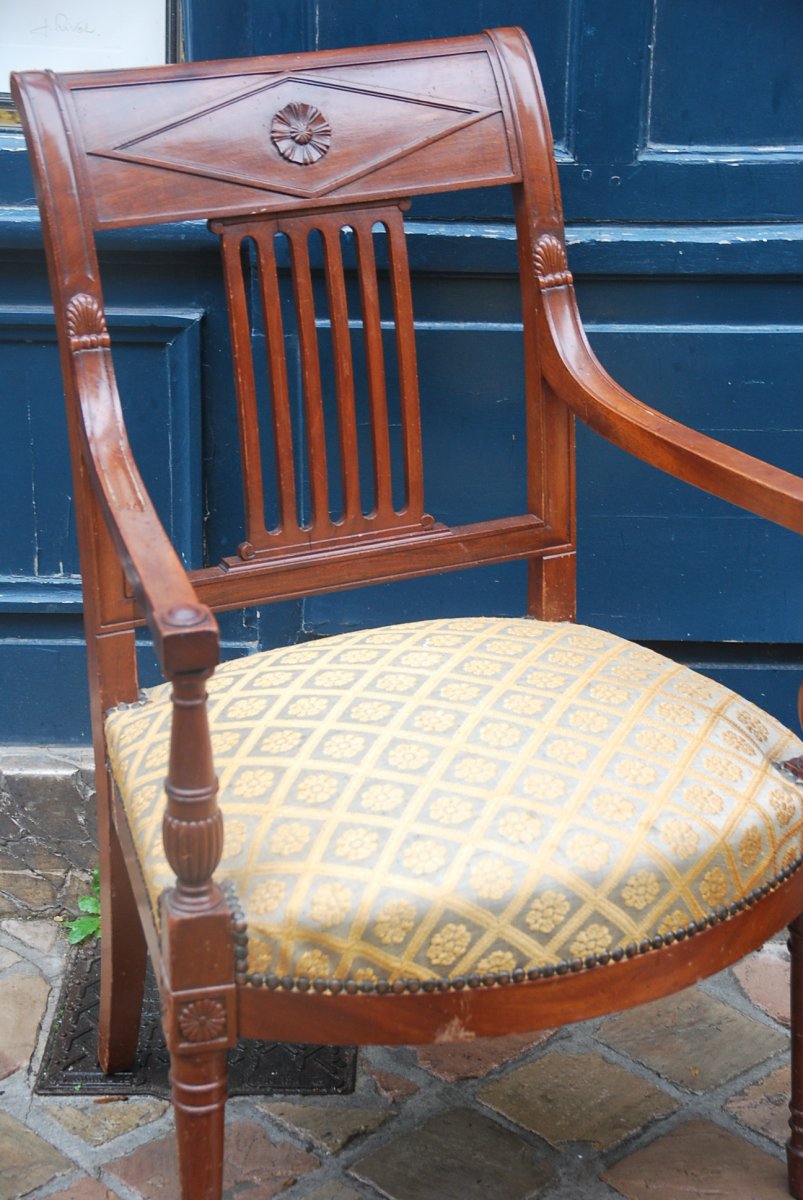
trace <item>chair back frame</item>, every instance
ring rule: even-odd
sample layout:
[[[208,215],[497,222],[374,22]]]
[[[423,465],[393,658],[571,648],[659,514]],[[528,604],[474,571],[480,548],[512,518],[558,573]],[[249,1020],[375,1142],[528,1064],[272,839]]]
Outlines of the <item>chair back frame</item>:
[[[113,408],[117,480],[76,481],[89,631],[94,639],[130,630],[159,603],[144,593],[137,563],[109,544],[103,513],[120,501],[131,507],[147,505],[119,411],[94,236],[97,230],[205,217],[220,239],[231,332],[244,490],[244,535],[233,555],[188,574],[199,600],[213,611],[482,563],[525,557],[531,562],[528,611],[549,618],[573,616],[573,440],[569,411],[550,394],[537,364],[539,288],[568,278],[552,144],[536,67],[520,30],[498,30],[478,37],[351,51],[68,76],[26,72],[19,96],[29,125],[52,273],[76,460],[92,473],[97,456],[84,452]],[[412,300],[402,212],[416,194],[502,184],[513,186],[518,231],[526,373],[527,511],[519,515],[450,529],[426,513]],[[348,306],[342,252],[342,229],[349,229],[356,252],[372,440],[373,505],[361,497]],[[336,415],[343,512],[333,519],[309,241],[312,230],[320,233],[335,366]],[[386,234],[400,400],[404,504],[395,508],[374,232],[378,224]],[[266,338],[275,462],[266,467],[260,448],[260,418],[242,252],[249,242],[254,247]],[[294,437],[274,245],[280,233],[288,242],[303,384],[303,439]],[[137,687],[131,651],[115,685],[104,671],[102,707],[136,698]],[[265,528],[265,476],[274,481],[280,522]],[[299,469],[308,472],[312,513],[300,519]]]

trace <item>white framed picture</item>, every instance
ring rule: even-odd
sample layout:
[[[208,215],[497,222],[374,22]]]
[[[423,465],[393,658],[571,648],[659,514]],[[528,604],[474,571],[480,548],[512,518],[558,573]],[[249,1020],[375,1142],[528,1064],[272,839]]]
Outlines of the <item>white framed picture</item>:
[[[25,69],[47,68],[65,72],[160,64],[168,61],[172,32],[166,0],[17,0],[0,0],[0,93],[9,93],[9,71]]]

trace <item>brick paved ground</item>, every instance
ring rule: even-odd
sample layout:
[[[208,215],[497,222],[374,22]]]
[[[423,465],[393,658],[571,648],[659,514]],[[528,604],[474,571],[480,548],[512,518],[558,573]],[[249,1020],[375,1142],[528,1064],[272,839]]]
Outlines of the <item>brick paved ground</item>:
[[[355,1095],[311,1100],[291,1097],[233,1100],[228,1109],[226,1200],[266,1200],[281,1193],[288,1200],[466,1200],[502,1196],[507,1200],[598,1200],[625,1196],[629,1200],[778,1200],[786,1195],[782,1147],[786,1136],[788,1057],[787,958],[781,943],[773,943],[736,969],[665,1002],[553,1034],[416,1050],[376,1048],[363,1052]],[[0,1200],[115,1200],[175,1200],[176,1191],[170,1111],[162,1101],[141,1098],[108,1102],[33,1096],[32,1075],[53,1010],[64,959],[64,935],[52,920],[0,920]]]

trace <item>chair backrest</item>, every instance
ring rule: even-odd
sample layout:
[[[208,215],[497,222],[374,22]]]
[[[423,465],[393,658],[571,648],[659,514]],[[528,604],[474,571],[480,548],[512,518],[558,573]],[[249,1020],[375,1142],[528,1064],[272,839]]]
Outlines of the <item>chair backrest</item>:
[[[201,600],[214,609],[488,562],[527,557],[533,564],[528,608],[542,616],[571,616],[573,601],[571,570],[561,572],[561,586],[548,593],[538,582],[540,565],[549,556],[573,557],[573,456],[571,420],[541,379],[538,350],[540,290],[568,280],[552,142],[535,62],[522,31],[506,28],[471,37],[424,43],[78,75],[28,72],[16,81],[16,94],[31,145],[67,384],[74,457],[83,458],[87,421],[104,421],[82,406],[75,360],[81,350],[109,348],[94,236],[101,229],[205,218],[220,239],[232,342],[245,500],[245,527],[241,544],[224,562],[191,573]],[[511,184],[519,244],[526,382],[527,512],[450,529],[426,512],[414,330],[403,212],[415,194]],[[91,487],[77,499],[88,507],[82,557],[97,596],[97,627],[135,622],[130,589],[120,579]],[[334,370],[334,415],[325,411],[310,245],[312,237],[321,250]],[[303,422],[293,424],[281,300],[288,271],[301,361]],[[361,470],[355,407],[353,325],[361,326],[367,390],[372,479]],[[394,325],[402,478],[394,481],[383,330]],[[375,230],[387,248],[390,312],[380,312]],[[264,363],[256,362],[250,337],[255,321],[264,329],[270,402],[262,405]],[[358,288],[348,286],[343,249],[357,268]],[[255,313],[244,269],[259,280]],[[267,481],[277,519],[265,522]],[[308,491],[309,513],[302,516],[301,477]],[[264,462],[263,446],[272,445],[272,462]]]

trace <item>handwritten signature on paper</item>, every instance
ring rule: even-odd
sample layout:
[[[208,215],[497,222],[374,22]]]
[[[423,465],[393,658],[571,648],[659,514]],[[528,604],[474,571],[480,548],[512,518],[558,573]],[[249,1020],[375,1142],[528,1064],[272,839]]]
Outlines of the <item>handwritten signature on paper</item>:
[[[39,34],[47,37],[50,33],[61,34],[76,34],[93,35],[97,33],[97,29],[87,20],[73,18],[68,13],[57,12],[51,21],[47,16],[41,24],[30,30],[31,34]]]

